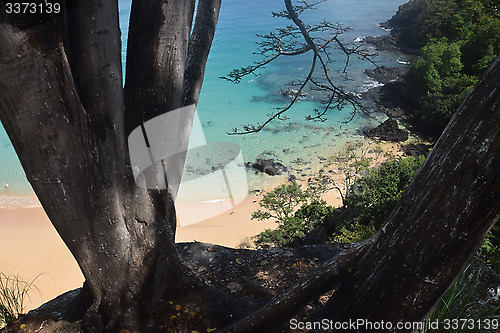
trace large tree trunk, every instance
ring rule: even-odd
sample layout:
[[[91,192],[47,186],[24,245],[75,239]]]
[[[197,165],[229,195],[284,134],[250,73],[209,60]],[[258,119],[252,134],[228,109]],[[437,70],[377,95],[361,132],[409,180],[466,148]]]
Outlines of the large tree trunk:
[[[384,331],[411,331],[396,328],[397,322],[419,322],[425,317],[453,282],[476,251],[489,230],[500,219],[500,58],[498,58],[465,101],[450,122],[429,156],[405,192],[376,241],[362,258],[353,272],[332,297],[322,315],[340,322],[361,319],[373,322],[385,321],[393,324],[393,328]],[[361,327],[356,331],[367,332],[366,327]]]
[[[4,0],[0,2],[0,116],[32,186],[54,226],[76,259],[85,277],[87,290],[92,304],[86,314],[86,326],[89,331],[116,330],[121,327],[137,328],[147,315],[153,312],[167,293],[173,299],[176,293],[182,293],[181,287],[193,282],[178,257],[174,244],[176,218],[172,198],[167,190],[150,190],[137,187],[132,176],[126,140],[131,130],[157,115],[183,106],[189,94],[189,103],[196,103],[199,92],[184,88],[184,80],[200,87],[213,33],[198,48],[205,56],[196,59],[200,71],[197,78],[185,75],[195,1],[134,1],[130,26],[126,99],[122,87],[121,52],[117,2],[101,0],[81,1],[58,17],[44,17],[45,22],[39,24],[35,15],[6,15]],[[201,1],[197,24],[216,26],[220,1]]]

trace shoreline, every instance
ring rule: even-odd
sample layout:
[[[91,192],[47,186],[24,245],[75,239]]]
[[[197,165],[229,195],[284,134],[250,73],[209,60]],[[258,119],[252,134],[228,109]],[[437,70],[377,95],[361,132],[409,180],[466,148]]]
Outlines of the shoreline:
[[[33,309],[65,292],[82,286],[84,278],[75,260],[49,220],[35,194],[16,194],[7,189],[0,192],[0,234],[7,235],[0,245],[0,266],[4,274],[17,276],[28,283],[35,279],[34,284],[37,289],[33,289],[25,305],[26,311]],[[296,159],[287,158],[283,162],[279,156],[264,156],[286,164],[288,171],[279,176],[267,176],[252,170],[247,173],[249,193],[241,203],[222,213],[200,221],[182,226],[179,222],[176,233],[176,243],[185,242],[200,242],[216,244],[236,248],[253,248],[252,238],[260,232],[278,227],[273,220],[261,221],[251,220],[251,213],[259,208],[259,202],[265,192],[288,181],[290,176],[305,188],[309,177],[323,169],[332,171],[334,175],[337,171],[334,165],[327,166],[327,158],[342,150],[347,143],[363,142],[365,144],[373,140],[355,134],[350,141],[340,143],[336,149],[326,143],[310,152],[308,156],[292,156]],[[389,152],[395,156],[412,155],[405,151],[404,146],[428,144],[414,133],[410,132],[410,139],[404,142],[377,142],[384,152]],[[175,209],[188,220],[196,220],[201,208],[208,209],[205,203],[181,203]],[[322,196],[328,204],[338,208],[342,203],[339,194],[334,189]],[[368,156],[374,158],[372,168],[383,161],[373,150]],[[378,116],[387,113],[377,112]]]
[[[0,245],[0,265],[4,274],[18,276],[22,280],[28,282],[34,281],[36,288],[30,294],[30,299],[26,300],[26,311],[35,308],[47,301],[65,292],[82,286],[84,279],[76,262],[50,222],[42,207],[13,208],[0,208],[0,234],[7,235]],[[182,226],[178,224],[176,235],[176,243],[183,242],[200,242],[216,244],[236,248],[253,248],[252,237],[267,229],[271,229],[277,226],[273,220],[261,221],[251,220],[251,213],[259,208],[259,201],[262,197],[262,192],[257,192],[249,195],[237,206],[218,215],[190,225]],[[402,144],[385,142],[380,144],[385,152],[390,151],[393,155],[403,156]],[[341,199],[336,191],[329,191],[324,197],[328,204],[335,206],[341,205]],[[184,209],[190,214],[196,214],[201,203],[196,204],[179,204],[178,211]],[[297,181],[304,186],[307,184],[307,177]],[[282,177],[275,185],[289,180]],[[374,160],[374,165],[382,161]]]

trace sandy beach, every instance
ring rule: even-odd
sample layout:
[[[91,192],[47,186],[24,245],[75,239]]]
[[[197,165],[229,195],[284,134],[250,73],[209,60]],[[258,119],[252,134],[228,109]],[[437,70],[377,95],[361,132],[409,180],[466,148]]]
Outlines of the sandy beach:
[[[26,300],[25,309],[28,310],[36,307],[66,291],[81,287],[84,279],[75,260],[55,230],[42,208],[28,208],[24,209],[0,209],[0,233],[1,237],[0,248],[0,271],[7,275],[14,275],[27,282],[33,281],[37,289],[31,289],[30,298]]]
[[[84,279],[76,262],[50,222],[43,209],[39,208],[0,209],[0,234],[2,238],[0,245],[0,271],[7,275],[14,275],[27,282],[33,281],[37,289],[33,289],[30,294],[30,299],[26,299],[26,311],[35,308],[47,301],[65,292],[82,286]],[[273,228],[276,224],[271,221],[260,222],[251,220],[250,216],[253,211],[257,209],[259,197],[250,196],[233,209],[206,220],[183,227],[179,226],[177,232],[177,242],[189,242],[193,241],[206,242],[233,247],[239,247],[242,243],[249,242],[249,238],[268,228]],[[196,205],[188,205],[181,209],[193,212],[197,211]]]
[[[75,260],[64,244],[41,207],[31,208],[10,209],[0,208],[0,234],[2,238],[0,245],[0,272],[9,275],[15,275],[24,281],[30,282],[34,280],[35,289],[30,293],[30,299],[26,299],[25,310],[30,310],[67,291],[82,286],[84,279]],[[185,219],[197,222],[188,225],[178,223],[176,242],[190,242],[194,241],[212,243],[232,247],[244,247],[253,246],[252,237],[266,229],[276,227],[276,223],[270,220],[266,221],[251,220],[251,213],[259,208],[258,202],[262,198],[262,194],[257,195],[253,194],[246,197],[240,204],[218,215],[199,222],[199,213],[211,208],[206,203],[182,204],[177,207],[178,215]],[[341,206],[341,198],[335,190],[326,193],[323,197],[330,205]],[[401,145],[386,143],[381,145],[383,150],[397,156],[402,154]],[[299,181],[305,188],[306,178]],[[384,159],[378,158],[373,164],[379,163]]]

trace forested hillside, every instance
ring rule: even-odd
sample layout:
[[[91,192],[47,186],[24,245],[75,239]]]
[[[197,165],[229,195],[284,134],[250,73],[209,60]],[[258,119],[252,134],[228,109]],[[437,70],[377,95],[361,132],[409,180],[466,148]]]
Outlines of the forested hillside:
[[[498,0],[439,0],[435,1],[413,0],[400,7],[395,16],[388,22],[399,45],[415,50],[419,57],[413,64],[406,77],[407,86],[406,93],[411,103],[421,110],[420,120],[437,134],[444,128],[458,107],[487,68],[500,53],[500,6]]]

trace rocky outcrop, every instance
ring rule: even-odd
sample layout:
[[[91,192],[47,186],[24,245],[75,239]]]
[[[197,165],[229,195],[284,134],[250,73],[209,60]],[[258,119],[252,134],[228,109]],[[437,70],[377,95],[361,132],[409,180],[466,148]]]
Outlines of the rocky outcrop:
[[[415,53],[423,46],[422,42],[425,36],[421,36],[421,32],[418,28],[421,23],[419,19],[422,9],[418,2],[418,1],[412,0],[400,6],[396,14],[381,26],[391,29],[391,36],[395,41],[399,48],[403,49],[407,53]]]
[[[287,171],[287,169],[283,164],[279,162],[275,162],[274,160],[270,159],[256,159],[256,162],[252,163],[248,163],[248,165],[254,169],[272,176],[277,175],[281,175],[282,173]]]
[[[408,70],[407,68],[399,67],[389,67],[384,65],[371,69],[366,69],[365,72],[368,76],[381,83],[384,84],[401,80]]]
[[[422,44],[423,36],[418,28],[419,24],[418,20],[421,9],[416,0],[410,0],[409,2],[400,6],[396,14],[389,20],[380,24],[381,27],[390,31],[390,35],[378,36],[372,36],[364,38],[363,41],[373,45],[378,51],[401,52],[408,54],[418,54],[419,50],[423,45]]]
[[[364,38],[363,41],[364,42],[372,45],[379,51],[397,52],[400,50],[394,37],[393,37],[389,35],[384,35],[386,36],[369,36]]]
[[[279,91],[282,96],[285,96],[290,98],[294,98],[297,96],[298,92],[298,90],[288,88],[286,89],[282,89]],[[299,96],[297,97],[301,98],[305,97],[308,95],[304,92],[300,92]]]
[[[377,127],[367,130],[363,131],[366,136],[371,138],[385,141],[398,142],[404,141],[408,140],[409,135],[407,131],[400,129],[398,123],[395,119],[390,118],[385,121]]]

